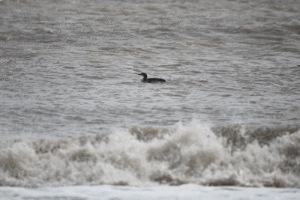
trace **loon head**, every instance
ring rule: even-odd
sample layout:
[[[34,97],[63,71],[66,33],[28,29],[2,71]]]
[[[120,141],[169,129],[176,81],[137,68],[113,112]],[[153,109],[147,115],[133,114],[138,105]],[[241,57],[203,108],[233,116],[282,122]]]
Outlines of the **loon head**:
[[[141,75],[145,78],[143,79],[147,79],[147,74],[145,73],[141,73],[137,75]]]

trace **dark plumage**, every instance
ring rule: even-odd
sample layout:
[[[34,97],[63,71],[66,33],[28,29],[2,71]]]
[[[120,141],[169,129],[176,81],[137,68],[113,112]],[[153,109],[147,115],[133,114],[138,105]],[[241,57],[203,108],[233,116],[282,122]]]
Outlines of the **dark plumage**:
[[[142,73],[137,75],[142,75],[144,77],[141,81],[145,83],[150,83],[163,82],[167,82],[163,79],[157,78],[147,78],[147,74],[146,73]]]

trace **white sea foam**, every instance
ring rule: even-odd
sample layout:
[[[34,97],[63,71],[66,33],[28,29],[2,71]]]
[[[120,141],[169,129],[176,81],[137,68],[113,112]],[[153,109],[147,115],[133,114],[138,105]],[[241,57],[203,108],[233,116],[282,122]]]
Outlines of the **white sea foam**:
[[[298,189],[289,189],[267,188],[252,188],[230,187],[209,187],[190,184],[186,185],[180,186],[141,187],[115,186],[110,186],[106,185],[100,186],[78,186],[54,188],[28,189],[24,188],[15,188],[6,187],[0,188],[0,199],[14,199],[19,200],[24,199],[47,200],[63,199],[70,200],[95,200],[99,199],[103,200],[108,199],[131,200],[133,199],[154,200],[162,199],[169,200],[179,199],[200,200],[198,199],[213,200],[225,199],[232,200],[240,199],[253,200],[280,200],[284,199],[295,200],[299,200],[300,190]]]
[[[172,128],[168,129],[158,128],[134,128],[130,130],[120,130],[107,134],[92,136],[85,136],[75,139],[60,139],[56,140],[42,139],[29,141],[17,140],[9,146],[0,150],[0,186],[18,186],[31,187],[54,186],[83,185],[100,185],[105,184],[114,185],[147,186],[161,184],[178,185],[192,183],[203,185],[231,185],[253,187],[259,186],[282,187],[299,187],[299,153],[300,135],[299,131],[290,135],[279,136],[269,141],[268,145],[262,145],[255,139],[242,148],[237,148],[232,152],[233,147],[228,145],[226,138],[217,136],[209,127],[195,121],[187,125],[177,124]]]

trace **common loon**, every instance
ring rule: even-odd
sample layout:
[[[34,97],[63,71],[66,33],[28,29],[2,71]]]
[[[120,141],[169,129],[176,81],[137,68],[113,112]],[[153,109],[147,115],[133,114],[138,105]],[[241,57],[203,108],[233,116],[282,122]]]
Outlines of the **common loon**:
[[[142,75],[144,77],[141,81],[145,83],[149,83],[162,82],[167,82],[163,79],[157,78],[147,78],[147,74],[146,73],[142,73],[137,75]]]

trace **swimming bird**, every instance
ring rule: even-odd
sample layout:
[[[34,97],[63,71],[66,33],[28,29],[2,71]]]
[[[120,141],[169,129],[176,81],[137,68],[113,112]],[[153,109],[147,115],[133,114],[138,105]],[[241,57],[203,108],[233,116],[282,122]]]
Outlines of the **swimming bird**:
[[[142,73],[137,75],[142,75],[144,77],[141,81],[145,83],[150,83],[163,82],[167,82],[163,79],[157,78],[147,78],[147,74],[146,73]]]

